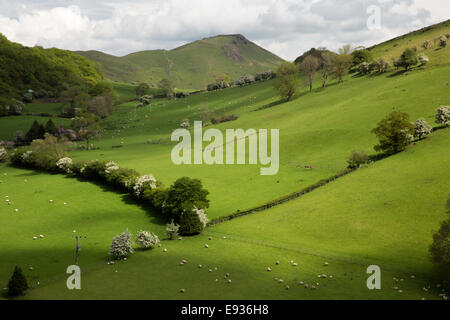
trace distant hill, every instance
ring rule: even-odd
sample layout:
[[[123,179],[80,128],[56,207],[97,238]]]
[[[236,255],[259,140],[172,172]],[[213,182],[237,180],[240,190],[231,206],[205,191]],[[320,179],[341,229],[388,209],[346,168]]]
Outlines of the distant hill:
[[[276,69],[283,59],[253,43],[243,36],[239,35],[221,35],[196,41],[171,50],[152,50],[133,53],[122,57],[118,57],[97,51],[77,51],[77,53],[99,63],[102,67],[106,78],[112,80],[130,83],[137,82],[146,82],[154,85],[163,78],[167,78],[173,81],[176,87],[182,89],[197,89],[204,88],[220,74],[225,73],[233,80],[247,74],[255,74],[259,72]]]

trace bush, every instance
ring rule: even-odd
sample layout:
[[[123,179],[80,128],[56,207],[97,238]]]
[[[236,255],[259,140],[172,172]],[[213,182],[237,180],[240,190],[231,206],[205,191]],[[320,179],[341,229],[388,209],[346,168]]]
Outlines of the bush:
[[[181,214],[181,216],[179,219],[180,227],[179,231],[181,235],[194,235],[198,234],[202,232],[204,228],[204,226],[198,214],[193,210],[187,210]]]
[[[419,60],[421,64],[421,65],[425,65],[429,62],[429,58],[425,55],[421,55],[419,56]]]
[[[133,187],[133,193],[135,197],[140,198],[141,198],[145,191],[147,190],[151,190],[157,187],[157,182],[153,175],[149,174],[151,175],[146,175],[139,177]]]
[[[207,199],[208,191],[204,189],[200,180],[184,177],[175,181],[169,189],[165,206],[163,208],[163,212],[168,215],[168,218],[173,219],[178,222],[183,212],[187,211],[191,212],[194,207],[205,209],[209,207],[209,200]]]
[[[80,173],[83,177],[88,179],[91,180],[103,180],[105,177],[105,169],[106,161],[92,160],[89,162],[85,163],[83,167],[80,169]]]
[[[168,196],[168,190],[161,186],[157,186],[156,188],[145,188],[142,195],[142,199],[151,203],[154,208],[159,209],[161,210],[164,206]]]
[[[137,236],[136,241],[136,242],[140,247],[148,249],[148,248],[152,248],[159,244],[160,242],[159,237],[155,234],[151,232],[147,231],[140,231]]]
[[[431,42],[432,41],[426,40],[425,40],[422,45],[423,48],[426,49],[427,49],[432,47]]]
[[[366,74],[370,73],[370,66],[368,62],[364,62],[362,63],[358,66],[358,70],[360,74],[366,75]]]
[[[0,163],[2,162],[6,162],[8,159],[8,153],[7,151],[4,147],[0,147]]]
[[[390,66],[388,62],[381,58],[375,64],[375,70],[376,68],[377,72],[382,73],[386,72],[389,68],[389,66]]]
[[[416,53],[413,49],[407,47],[400,57],[399,62],[399,66],[405,68],[405,70],[407,70],[411,67],[418,64],[418,59]]]
[[[24,295],[28,287],[27,279],[24,276],[21,268],[17,266],[15,266],[14,271],[12,277],[9,279],[8,284],[8,296],[11,297],[16,297],[22,295]]]
[[[362,165],[368,162],[368,155],[363,151],[353,151],[347,161],[348,163],[348,168],[353,169],[361,167],[361,165]]]
[[[134,251],[132,247],[133,243],[132,240],[132,236],[127,229],[121,234],[114,237],[111,244],[109,252],[110,256],[111,256],[115,259],[119,259],[128,256],[128,255],[133,253]]]
[[[437,271],[439,277],[442,279],[448,288],[450,285],[450,272],[449,274],[450,266],[450,198],[447,203],[447,212],[449,217],[441,223],[440,229],[433,235],[433,242],[429,248],[430,256],[431,260],[435,267]]]
[[[108,170],[109,173],[106,174],[106,181],[110,184],[116,187],[131,191],[139,177],[138,172],[132,169],[124,168],[119,168],[114,170],[110,170],[114,167],[109,167],[110,169],[105,169],[105,173]]]
[[[65,157],[60,159],[56,162],[56,166],[61,170],[61,172],[67,173],[71,173],[72,159],[68,157]]]
[[[171,241],[177,237],[178,237],[179,233],[178,234],[180,226],[179,225],[174,223],[174,221],[172,218],[171,223],[170,223],[166,225],[166,233]]]
[[[189,120],[190,119],[183,119],[180,124],[180,127],[186,129],[188,129],[190,125]]]
[[[438,124],[444,124],[442,125],[448,126],[450,122],[450,107],[448,106],[442,106],[438,108],[436,112],[436,118],[435,122]]]
[[[149,95],[144,95],[139,98],[139,102],[143,105],[148,105],[152,102],[153,98],[153,96]]]
[[[443,48],[445,48],[447,44],[447,37],[443,36],[442,35],[439,39],[439,46]]]
[[[409,120],[409,114],[399,111],[394,111],[377,124],[379,125],[371,131],[379,137],[379,144],[373,148],[377,151],[383,151],[389,154],[395,153],[404,150],[409,145],[413,138],[414,130],[414,126]]]
[[[238,119],[238,116],[234,114],[230,114],[232,115],[222,115],[222,117],[221,118],[217,118],[213,116],[211,119],[211,123],[214,124],[218,124],[223,122],[232,121]]]
[[[432,132],[432,127],[429,125],[427,123],[423,118],[419,118],[414,124],[414,137],[419,139],[423,139],[426,136]]]

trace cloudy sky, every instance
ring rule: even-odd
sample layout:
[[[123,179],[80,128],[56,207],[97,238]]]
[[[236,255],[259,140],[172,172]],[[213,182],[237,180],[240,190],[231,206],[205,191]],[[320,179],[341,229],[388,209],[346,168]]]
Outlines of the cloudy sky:
[[[323,46],[333,50],[346,43],[368,46],[434,23],[440,22],[450,18],[450,0],[144,0],[44,0],[40,1],[26,0],[0,0],[0,32],[11,40],[29,46],[37,45],[74,50],[87,50],[94,49],[121,56],[136,51],[152,49],[171,49],[191,41],[219,34],[232,34],[239,33],[285,59],[291,60],[310,48]],[[379,28],[368,28],[367,20],[380,21]],[[374,5],[380,9],[380,20],[374,19]]]

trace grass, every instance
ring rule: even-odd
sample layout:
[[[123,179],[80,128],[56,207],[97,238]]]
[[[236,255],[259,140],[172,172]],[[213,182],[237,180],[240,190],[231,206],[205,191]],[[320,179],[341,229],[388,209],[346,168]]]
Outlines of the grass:
[[[22,131],[24,136],[30,128],[35,119],[40,123],[45,125],[45,124],[50,118],[54,122],[56,126],[62,125],[67,127],[70,123],[70,119],[64,118],[55,117],[51,117],[31,116],[24,115],[20,116],[16,116],[0,117],[0,140],[13,140],[15,130],[16,131]]]
[[[141,229],[150,230],[163,237],[164,223],[156,215],[135,204],[125,195],[102,186],[58,175],[51,175],[4,166],[0,167],[0,197],[8,195],[13,205],[0,204],[0,222],[2,226],[0,282],[6,282],[16,264],[21,265],[34,288],[24,298],[33,299],[359,299],[438,299],[437,279],[428,258],[428,248],[433,233],[445,217],[445,205],[450,188],[449,155],[450,130],[437,130],[426,139],[410,147],[407,151],[371,164],[298,198],[271,209],[225,222],[206,229],[203,235],[163,242],[162,247],[147,251],[137,251],[130,259],[111,265],[105,264],[112,237],[127,228],[134,234]],[[326,89],[316,89],[310,94],[304,86],[291,102],[281,103],[273,88],[273,81],[261,82],[250,86],[197,94],[181,99],[156,99],[148,106],[138,109],[134,120],[135,101],[117,105],[112,116],[101,121],[102,138],[95,142],[96,150],[71,152],[73,160],[103,159],[116,161],[120,166],[136,169],[142,174],[152,174],[166,185],[183,176],[199,178],[210,192],[211,208],[206,212],[211,219],[247,209],[301,189],[345,169],[347,158],[354,149],[373,154],[376,137],[369,131],[393,109],[409,112],[412,121],[422,117],[432,125],[436,109],[441,105],[448,105],[450,94],[448,77],[450,56],[448,47],[430,58],[439,62],[404,73],[393,72],[363,77],[346,77],[342,85],[332,81]],[[173,146],[169,136],[185,117],[191,121],[234,113],[240,116],[237,120],[205,127],[223,130],[234,128],[280,128],[280,170],[276,176],[259,176],[259,165],[174,165],[169,157]],[[88,237],[82,240],[80,263],[82,270],[82,290],[67,291],[65,268],[74,261],[73,229]],[[31,125],[33,116],[0,118],[0,137],[10,137],[17,128]],[[368,290],[366,269],[369,264],[380,265],[382,273],[382,290]],[[133,86],[116,82],[115,87],[121,97],[132,97]],[[298,285],[298,281],[317,286],[315,290]],[[45,239],[31,240],[38,234],[45,234]],[[231,284],[224,279],[224,273],[230,273]],[[179,266],[181,259],[189,260],[187,265]],[[195,45],[207,46],[211,39]],[[290,260],[299,264],[291,267]],[[281,285],[275,278],[285,280]],[[325,273],[327,278],[316,277]]]

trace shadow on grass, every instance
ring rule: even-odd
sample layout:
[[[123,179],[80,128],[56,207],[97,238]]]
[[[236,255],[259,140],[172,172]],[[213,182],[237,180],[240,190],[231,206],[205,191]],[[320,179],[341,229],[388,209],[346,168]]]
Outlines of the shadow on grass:
[[[121,196],[121,200],[126,204],[133,205],[137,205],[147,213],[148,217],[152,219],[152,223],[159,225],[163,225],[168,224],[162,213],[151,206],[151,204],[146,202],[135,199],[131,194],[119,187],[110,185],[102,181],[96,180],[91,180],[76,176],[71,176],[65,175],[64,177],[67,179],[76,179],[77,181],[91,183],[96,185],[101,188],[103,192],[110,192],[118,194]]]

